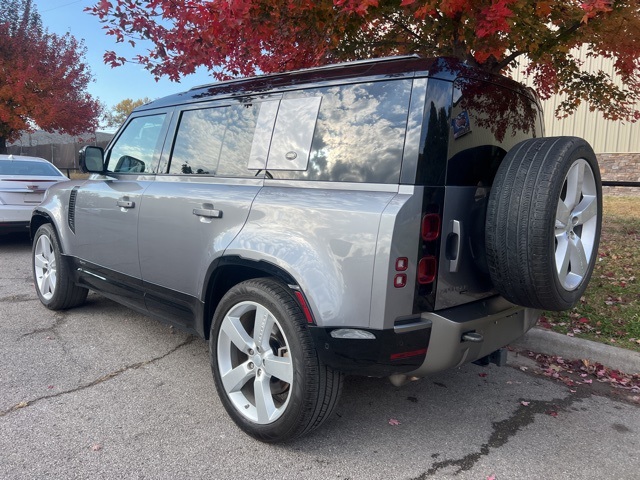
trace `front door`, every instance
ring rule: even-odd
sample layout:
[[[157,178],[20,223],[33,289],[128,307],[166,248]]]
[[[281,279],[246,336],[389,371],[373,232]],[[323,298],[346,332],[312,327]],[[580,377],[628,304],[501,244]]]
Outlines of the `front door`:
[[[107,171],[105,175],[94,175],[77,190],[75,218],[76,239],[83,239],[74,245],[73,250],[80,261],[80,267],[83,272],[82,281],[103,291],[107,294],[112,293],[124,296],[130,306],[139,307],[144,305],[142,295],[140,265],[138,257],[138,221],[143,192],[152,184],[166,130],[167,116],[166,112],[132,118],[106,153]]]

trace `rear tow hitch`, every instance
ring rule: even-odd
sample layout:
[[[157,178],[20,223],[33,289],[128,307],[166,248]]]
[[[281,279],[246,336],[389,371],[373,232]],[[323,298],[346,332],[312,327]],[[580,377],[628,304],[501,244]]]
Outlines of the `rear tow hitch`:
[[[507,362],[507,355],[508,351],[505,347],[497,350],[486,356],[482,357],[472,363],[482,366],[486,366],[492,363],[498,366],[505,366]]]

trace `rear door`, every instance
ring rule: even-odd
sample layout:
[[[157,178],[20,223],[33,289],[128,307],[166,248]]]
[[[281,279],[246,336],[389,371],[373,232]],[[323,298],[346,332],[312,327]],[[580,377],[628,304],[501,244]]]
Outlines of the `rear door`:
[[[171,129],[173,141],[167,144],[162,163],[163,172],[144,193],[141,205],[139,224],[139,254],[142,277],[147,290],[146,305],[150,312],[167,320],[191,328],[199,307],[199,300],[208,268],[224,251],[246,222],[253,200],[262,187],[270,141],[279,102],[276,97],[259,101],[226,101],[187,107],[176,113]]]
[[[540,112],[536,103],[524,93],[508,87],[470,78],[458,78],[453,84],[453,98],[449,124],[448,157],[446,169],[444,207],[442,217],[442,236],[440,252],[436,302],[436,309],[451,307],[490,296],[495,294],[488,270],[484,242],[486,212],[489,195],[494,177],[503,158],[514,145],[528,138],[541,135]]]

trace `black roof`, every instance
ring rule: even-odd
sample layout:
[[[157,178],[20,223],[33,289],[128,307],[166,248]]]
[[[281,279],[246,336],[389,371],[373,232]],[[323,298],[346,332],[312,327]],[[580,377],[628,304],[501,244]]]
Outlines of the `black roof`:
[[[135,110],[143,110],[208,100],[218,97],[241,96],[252,94],[293,89],[303,85],[341,80],[370,78],[375,79],[422,76],[452,81],[459,76],[472,77],[498,83],[513,89],[523,90],[521,85],[504,77],[489,74],[474,68],[459,60],[445,57],[425,58],[416,55],[372,59],[329,65],[302,70],[229,80],[195,87],[185,92],[172,95],[156,100],[140,107]]]

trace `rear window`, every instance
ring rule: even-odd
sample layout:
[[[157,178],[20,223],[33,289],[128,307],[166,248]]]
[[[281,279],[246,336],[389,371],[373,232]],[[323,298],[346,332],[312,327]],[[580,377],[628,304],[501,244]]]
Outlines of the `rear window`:
[[[0,175],[17,175],[40,176],[62,176],[50,163],[20,160],[14,160],[12,161],[0,161]]]

